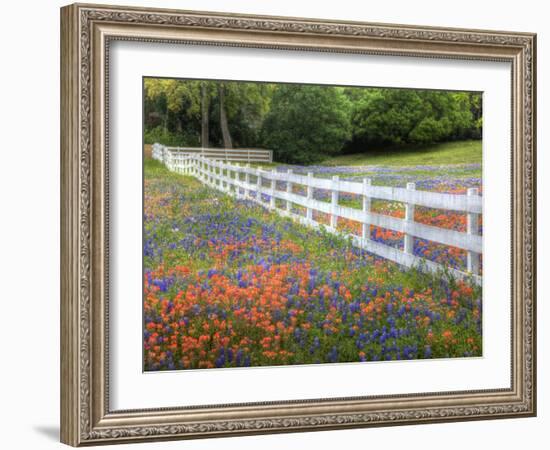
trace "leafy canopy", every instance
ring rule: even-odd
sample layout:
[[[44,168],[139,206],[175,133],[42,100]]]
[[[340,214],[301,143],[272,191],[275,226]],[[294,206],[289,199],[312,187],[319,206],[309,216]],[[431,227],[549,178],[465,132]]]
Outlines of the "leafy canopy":
[[[225,142],[231,142],[234,148],[272,148],[276,161],[307,164],[340,154],[364,153],[386,147],[409,147],[465,139],[480,139],[482,134],[482,97],[480,93],[410,89],[346,87],[292,84],[205,80],[186,80],[146,78],[144,82],[144,138],[146,143],[161,142],[169,145],[198,146],[203,140],[213,147],[223,147]],[[224,92],[222,100],[220,86]]]
[[[263,140],[265,145],[274,151],[274,157],[277,161],[295,163],[310,163],[322,160],[324,156],[339,154],[345,142],[351,138],[350,103],[341,88],[328,88],[320,86],[309,86],[288,84],[278,86],[273,95],[270,110],[265,120],[263,128]]]

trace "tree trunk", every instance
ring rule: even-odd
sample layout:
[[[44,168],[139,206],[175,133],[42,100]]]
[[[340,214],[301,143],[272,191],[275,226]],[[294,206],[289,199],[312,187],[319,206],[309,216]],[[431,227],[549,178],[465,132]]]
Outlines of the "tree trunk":
[[[227,116],[225,108],[225,87],[221,83],[218,90],[219,91],[220,113],[220,121],[224,148],[232,148],[232,142],[230,133],[228,125]]]
[[[201,85],[201,145],[204,149],[209,147],[209,99],[207,90],[206,86],[203,82]]]
[[[168,132],[168,109],[167,107],[164,113],[162,121],[163,123],[163,128],[166,135]]]

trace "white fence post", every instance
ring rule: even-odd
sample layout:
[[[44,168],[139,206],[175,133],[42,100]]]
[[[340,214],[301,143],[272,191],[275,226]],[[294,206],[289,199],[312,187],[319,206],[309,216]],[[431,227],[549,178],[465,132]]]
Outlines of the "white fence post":
[[[237,183],[239,180],[239,172],[236,167],[234,174],[234,181],[232,182],[231,183],[232,188],[234,188],[234,192],[238,199],[239,193],[239,188],[237,184]],[[237,166],[240,164],[236,163],[235,162],[235,166]],[[231,174],[233,174],[233,172],[231,169]]]
[[[286,191],[288,195],[292,194],[292,185],[291,181],[287,181]],[[292,203],[288,200],[287,199],[286,206],[286,210],[289,214],[291,211],[291,207]],[[287,172],[289,179],[293,172],[292,169],[288,169]]]
[[[335,230],[337,229],[337,225],[338,219],[337,210],[339,198],[339,176],[332,176],[331,203],[331,211],[330,226]]]
[[[271,172],[272,177],[270,187],[270,209],[274,209],[276,205],[275,200],[276,180],[275,179],[275,169],[272,169]]]
[[[250,175],[249,173],[250,169],[250,165],[248,162],[245,166],[246,171],[245,174],[245,185],[246,185],[244,193],[246,199],[250,197],[250,192],[249,188],[250,182]]]
[[[362,209],[363,213],[362,232],[362,242],[364,246],[370,238],[370,224],[368,221],[370,213],[371,205],[371,199],[368,195],[368,189],[371,184],[371,180],[367,178],[363,178],[363,188]]]
[[[405,233],[404,240],[404,252],[408,254],[413,254],[414,246],[414,236],[410,235],[409,233]],[[413,203],[406,203],[405,208],[405,220],[409,222],[414,222],[414,217],[415,207]],[[406,188],[408,190],[415,190],[415,183],[407,183]]]
[[[207,163],[210,164],[210,184],[212,187],[216,187],[218,183],[218,175],[216,167],[217,167],[217,161],[213,159],[212,159]]]
[[[224,188],[225,192],[229,192],[229,183],[228,179],[229,175],[229,169],[225,165],[225,161],[220,161],[221,166],[222,165],[222,176],[224,180]],[[224,167],[226,168],[224,169],[223,169]]]
[[[172,165],[172,153],[170,152],[168,152],[166,157],[168,169],[171,171],[173,170]]]
[[[235,189],[237,198],[240,198],[241,196],[241,189],[239,186],[240,180],[241,182],[240,167],[240,163],[235,163],[237,169],[235,172]]]
[[[209,170],[211,186],[215,186],[216,179],[216,175],[215,170],[214,161],[209,160],[208,165],[209,163]]]
[[[231,178],[232,172],[231,167],[230,165],[226,163],[227,165],[226,175],[227,183],[226,185],[228,193],[231,195],[232,191],[232,185]]]
[[[467,271],[478,276],[479,272],[480,258],[480,254],[468,250],[467,255]],[[479,235],[479,215],[475,213],[467,213],[467,234],[472,235]],[[478,188],[470,188],[466,191],[468,196],[478,196]]]
[[[307,201],[308,206],[306,208],[306,219],[310,222],[313,220],[312,215],[312,208],[308,205],[311,205],[309,201],[313,199],[313,186],[311,185],[313,176],[313,172],[308,172],[307,175],[307,186],[306,184],[307,192],[307,197],[308,203]]]
[[[261,205],[262,201],[262,196],[261,198],[262,192],[262,185],[261,168],[258,168],[257,171],[257,180],[256,197],[256,201],[260,203]]]
[[[202,159],[199,157],[197,157],[196,164],[196,175],[199,180],[202,181]]]

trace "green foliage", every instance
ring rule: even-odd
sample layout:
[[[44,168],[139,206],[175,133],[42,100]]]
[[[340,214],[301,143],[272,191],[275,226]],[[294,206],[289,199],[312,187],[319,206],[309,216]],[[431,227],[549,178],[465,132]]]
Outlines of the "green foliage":
[[[157,141],[167,145],[200,146],[201,118],[201,88],[205,86],[208,105],[208,120],[210,124],[209,135],[210,147],[223,147],[220,128],[219,81],[145,78],[144,83],[144,110],[145,142],[149,144],[154,137],[158,137]],[[224,81],[225,97],[225,107],[231,133],[236,147],[258,146],[263,119],[269,107],[273,85],[262,83],[236,82]]]
[[[270,105],[272,92],[275,85],[263,83],[241,82],[224,82],[225,92],[225,104],[230,130],[235,147],[259,147],[260,135],[264,119]],[[222,139],[219,120],[220,115],[219,110],[219,104],[217,95],[212,98],[212,112],[210,116],[212,127],[211,135],[214,143],[222,144]]]
[[[198,115],[200,111],[200,81],[190,80],[147,78],[144,81],[144,87],[147,98],[154,100],[160,97],[164,99],[166,109],[172,112],[177,113],[184,111],[189,115]]]
[[[274,151],[274,159],[281,162],[300,163],[310,163],[320,161],[327,155],[334,155],[339,153],[345,142],[351,138],[350,109],[350,103],[341,88],[336,88],[317,86],[285,84],[277,86],[273,95],[270,110],[265,120],[263,128],[263,139],[265,146]]]
[[[476,138],[480,136],[480,123],[476,123],[474,114],[481,105],[472,106],[472,98],[480,101],[480,95],[458,92],[404,89],[365,89],[354,104],[352,119],[354,138],[353,146],[365,148],[370,146],[416,144],[426,144],[459,139]]]
[[[480,93],[427,90],[323,86],[230,81],[186,80],[146,78],[144,82],[144,138],[146,143],[160,142],[167,145],[200,146],[203,135],[210,147],[223,147],[222,127],[235,148],[268,148],[273,150],[275,161],[306,164],[345,154],[373,154],[378,150],[406,148],[413,151],[432,144],[457,140],[482,139],[482,98]],[[223,85],[224,96],[222,103],[219,87]]]
[[[164,143],[162,145],[173,146],[185,146],[196,147],[200,145],[200,141],[198,135],[190,134],[184,131],[177,133],[169,131],[161,126],[154,127],[156,128],[145,129],[144,136],[144,144]]]

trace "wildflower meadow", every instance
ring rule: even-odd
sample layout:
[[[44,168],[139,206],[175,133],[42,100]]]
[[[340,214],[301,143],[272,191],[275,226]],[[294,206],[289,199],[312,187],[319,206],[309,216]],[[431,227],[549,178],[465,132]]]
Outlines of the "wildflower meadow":
[[[144,174],[143,280],[144,294],[143,354],[145,371],[381,361],[482,356],[482,318],[481,287],[466,280],[460,281],[445,273],[427,273],[382,259],[355,246],[345,236],[346,230],[357,233],[358,224],[348,220],[339,220],[340,236],[299,224],[249,200],[236,199],[203,184],[195,178],[169,172],[160,162],[145,158]],[[397,186],[413,181],[419,190],[463,194],[467,188],[476,187],[482,193],[481,164],[434,166],[272,165],[277,171],[314,172],[318,177],[337,175],[350,180],[369,176],[374,184]],[[463,270],[466,263],[466,251],[415,238],[414,254],[448,267]],[[419,207],[415,211],[415,222],[461,231],[467,227],[465,214]],[[398,247],[402,245],[403,234],[370,226],[370,239]],[[404,206],[396,202],[372,201],[373,211],[396,217],[404,217]],[[351,194],[340,199],[342,203],[352,205],[360,200]],[[315,195],[322,201],[326,194],[319,190]]]

